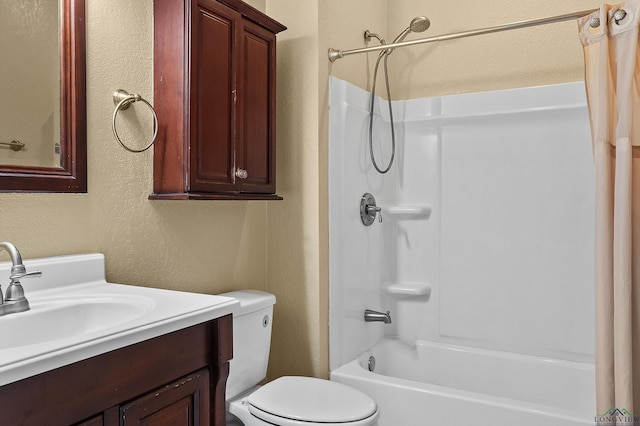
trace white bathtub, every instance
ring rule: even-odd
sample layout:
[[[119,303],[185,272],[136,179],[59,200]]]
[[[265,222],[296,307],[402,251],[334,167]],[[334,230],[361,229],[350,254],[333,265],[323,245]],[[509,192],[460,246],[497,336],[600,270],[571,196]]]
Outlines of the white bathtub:
[[[559,360],[422,341],[414,342],[386,339],[352,361],[331,372],[331,379],[357,388],[371,396],[381,408],[380,426],[569,426],[594,424],[595,405],[594,364]],[[377,362],[373,373],[368,370],[369,358],[372,354]]]

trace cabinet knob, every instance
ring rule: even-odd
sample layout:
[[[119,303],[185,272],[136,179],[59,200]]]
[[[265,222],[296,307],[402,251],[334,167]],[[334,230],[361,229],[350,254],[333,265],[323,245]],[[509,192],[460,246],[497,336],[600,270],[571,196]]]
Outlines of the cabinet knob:
[[[235,174],[237,178],[242,179],[247,179],[248,175],[248,174],[247,170],[239,168],[239,169],[236,170]]]

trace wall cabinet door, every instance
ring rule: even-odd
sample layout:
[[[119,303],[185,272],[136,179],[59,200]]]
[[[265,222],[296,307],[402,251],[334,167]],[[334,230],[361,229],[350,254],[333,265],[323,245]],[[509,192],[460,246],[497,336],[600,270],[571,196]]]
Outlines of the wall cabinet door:
[[[243,56],[239,66],[238,110],[240,117],[238,121],[238,134],[236,149],[239,167],[247,172],[245,178],[239,181],[238,189],[242,192],[267,193],[275,193],[275,87],[276,83],[275,72],[275,35],[248,20],[242,19],[241,50]]]
[[[121,407],[121,426],[136,426],[140,425],[151,426],[202,426],[209,425],[209,373],[207,369],[204,369],[154,391],[132,402]]]
[[[285,29],[282,25],[239,0],[190,0],[180,9],[177,1],[155,0],[154,5],[154,92],[154,101],[158,116],[167,123],[161,123],[154,153],[154,192],[150,198],[197,199],[282,199],[275,194],[275,134],[276,33]],[[175,108],[175,104],[184,105],[184,110]]]
[[[235,142],[237,135],[236,131],[237,73],[240,14],[233,10],[214,1],[199,0],[192,25],[191,106],[191,127],[189,159],[190,167],[188,192],[230,192],[237,191],[235,172],[236,163]]]

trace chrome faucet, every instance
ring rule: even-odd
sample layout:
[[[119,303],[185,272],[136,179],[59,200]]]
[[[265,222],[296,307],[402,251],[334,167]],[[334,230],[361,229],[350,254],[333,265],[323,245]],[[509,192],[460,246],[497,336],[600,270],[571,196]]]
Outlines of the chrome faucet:
[[[364,314],[364,318],[365,322],[384,322],[385,324],[389,324],[392,322],[390,314],[390,310],[385,313],[380,312],[371,310],[370,309],[366,309]]]
[[[10,275],[10,283],[6,293],[6,297],[3,297],[1,287],[0,288],[0,316],[29,310],[30,308],[28,301],[24,295],[24,291],[19,279],[23,278],[38,277],[42,275],[41,271],[27,272],[25,266],[23,265],[21,256],[18,250],[12,243],[6,242],[0,242],[0,250],[3,249],[9,253],[12,264]]]

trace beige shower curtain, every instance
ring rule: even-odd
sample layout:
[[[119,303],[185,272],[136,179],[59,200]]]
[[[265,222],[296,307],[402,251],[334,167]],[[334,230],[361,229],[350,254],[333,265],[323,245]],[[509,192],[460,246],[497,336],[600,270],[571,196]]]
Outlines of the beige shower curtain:
[[[640,425],[640,52],[638,48],[640,0],[628,0],[618,5],[603,5],[599,11],[580,20],[580,37],[584,47],[587,91],[596,177],[596,422],[603,424],[615,417],[614,424]],[[593,18],[599,18],[599,25],[592,27]]]

